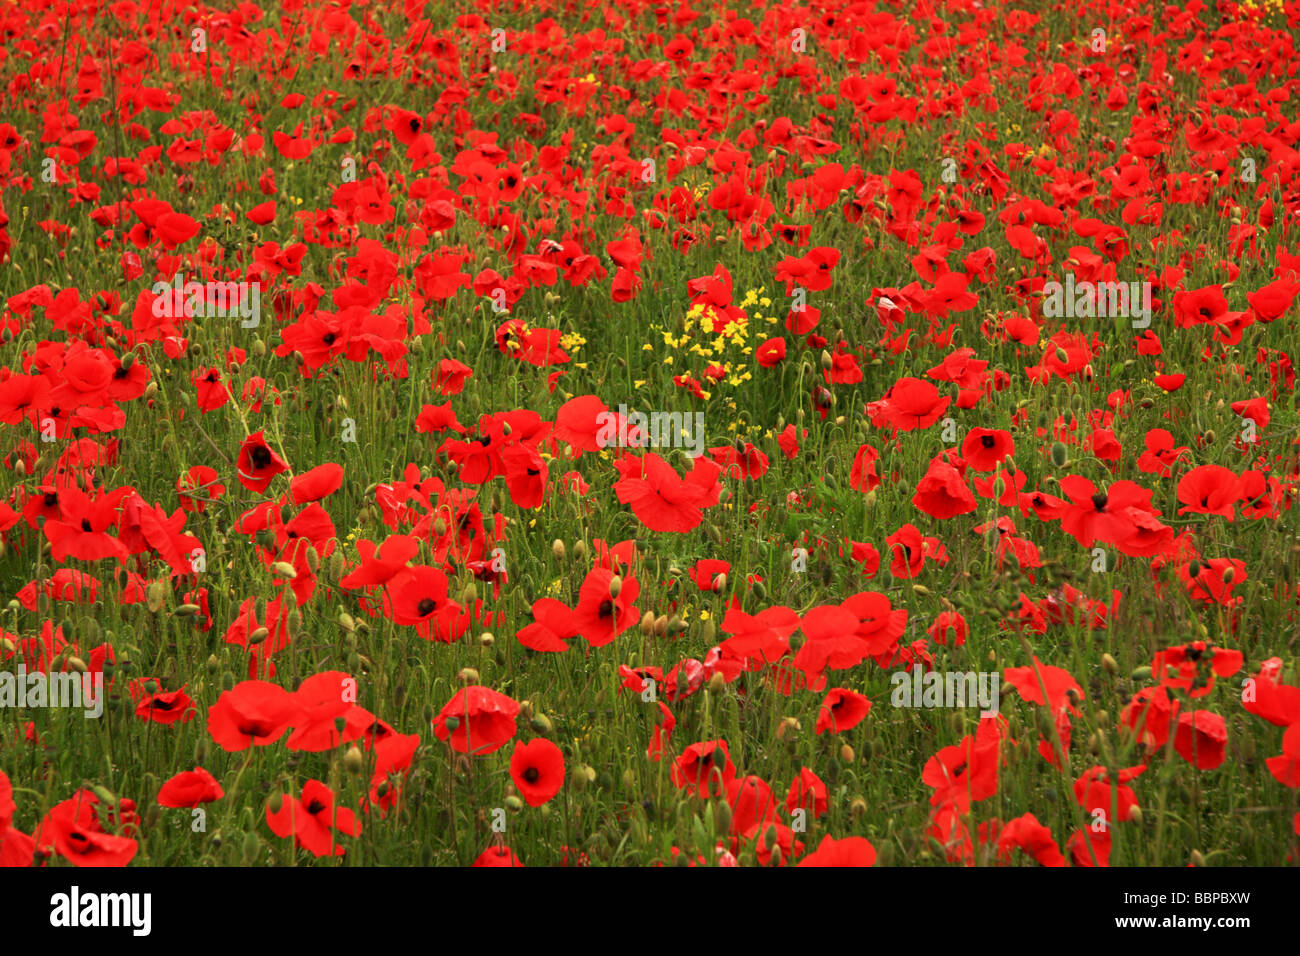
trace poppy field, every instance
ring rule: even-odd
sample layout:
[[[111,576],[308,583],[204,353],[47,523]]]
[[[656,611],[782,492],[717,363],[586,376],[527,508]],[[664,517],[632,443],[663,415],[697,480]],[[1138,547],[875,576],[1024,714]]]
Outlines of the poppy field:
[[[1295,388],[1300,254],[1300,2],[848,2],[364,0],[50,2],[0,4],[0,866],[79,866],[1293,866],[1300,857],[1300,406]]]

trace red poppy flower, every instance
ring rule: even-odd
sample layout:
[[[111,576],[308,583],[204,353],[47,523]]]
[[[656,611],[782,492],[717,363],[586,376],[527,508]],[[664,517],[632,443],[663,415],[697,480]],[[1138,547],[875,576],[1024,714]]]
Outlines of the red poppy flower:
[[[475,867],[523,867],[524,865],[515,855],[511,849],[503,845],[490,847],[481,854],[471,866]]]
[[[318,501],[334,493],[342,485],[344,470],[341,465],[330,462],[316,467],[291,479],[289,486],[290,499],[296,506]]]
[[[600,647],[610,643],[639,620],[639,610],[633,605],[639,593],[639,584],[634,576],[619,579],[618,585],[614,583],[616,576],[611,569],[599,567],[587,573],[579,592],[579,602],[573,611],[572,626],[592,647]]]
[[[796,866],[803,867],[866,867],[873,866],[876,860],[876,850],[867,838],[852,836],[837,840],[829,834],[825,834],[815,850],[805,855]]]
[[[293,837],[295,844],[316,856],[344,856],[347,850],[336,842],[337,835],[359,836],[362,827],[353,810],[336,807],[336,799],[332,790],[322,782],[313,779],[306,782],[299,797],[282,793],[279,811],[273,811],[269,801],[266,808],[266,823],[273,833],[282,838]]]
[[[938,390],[933,384],[922,379],[904,377],[894,384],[879,401],[870,403],[866,406],[866,413],[875,427],[881,428],[890,427],[903,431],[930,427],[944,414],[950,403],[950,398],[940,396]]]
[[[826,813],[829,807],[829,791],[824,781],[811,769],[804,765],[792,781],[785,804],[787,812],[792,813],[797,809],[801,808],[815,817],[819,817]]]
[[[179,773],[170,778],[160,789],[156,799],[161,806],[173,808],[194,808],[203,803],[213,802],[224,797],[224,792],[217,780],[202,767],[197,767],[193,770]]]
[[[873,704],[866,696],[847,688],[837,687],[830,690],[823,701],[817,719],[815,732],[820,735],[824,732],[841,733],[851,729],[859,724],[866,717]]]
[[[621,479],[612,485],[620,503],[629,504],[640,521],[650,530],[682,533],[695,529],[703,519],[703,509],[716,505],[722,491],[717,479],[721,472],[720,466],[705,456],[696,457],[691,472],[683,478],[661,457],[649,452],[642,458],[626,454],[615,461]]]
[[[555,744],[544,738],[538,738],[528,743],[516,742],[510,765],[511,777],[524,800],[531,806],[539,806],[548,802],[560,791],[565,779],[565,765],[562,752]]]
[[[781,337],[774,337],[763,342],[755,350],[755,360],[762,368],[773,368],[785,359],[787,352],[787,347],[785,339]]]
[[[474,373],[472,368],[454,359],[447,358],[441,360],[434,374],[433,388],[443,395],[456,395],[461,393],[468,378],[472,377]]]
[[[137,841],[129,836],[111,834],[104,829],[99,814],[99,801],[91,790],[86,789],[77,792],[74,796],[55,805],[44,817],[33,835],[34,846],[57,854],[76,866],[119,867],[128,865],[138,850]]]
[[[264,440],[264,431],[259,431],[249,436],[242,444],[237,459],[237,474],[242,485],[251,491],[261,493],[267,488],[275,476],[288,469],[288,465]]]
[[[514,737],[519,704],[508,696],[479,685],[471,685],[456,693],[433,720],[435,736],[446,742],[457,752],[480,756],[490,754],[500,749]]]
[[[1074,784],[1075,800],[1091,818],[1100,810],[1107,825],[1114,822],[1124,822],[1131,818],[1133,809],[1139,802],[1133,789],[1125,785],[1149,769],[1144,764],[1120,770],[1113,785],[1106,767],[1095,766],[1086,771]],[[1112,807],[1112,791],[1114,795],[1114,807]]]
[[[1018,849],[1030,856],[1043,866],[1064,867],[1066,863],[1064,856],[1051,835],[1050,829],[1038,821],[1032,813],[1027,813],[1006,824],[1002,829],[998,839],[998,850],[1002,859],[1007,860],[1014,849]]]
[[[1178,500],[1184,505],[1178,510],[1179,515],[1190,513],[1213,515],[1219,515],[1230,521],[1234,520],[1236,503],[1240,492],[1240,482],[1236,473],[1227,468],[1217,465],[1209,464],[1199,466],[1188,472],[1180,479],[1177,490]]]
[[[876,472],[876,464],[879,459],[879,451],[869,444],[861,444],[857,450],[850,472],[850,486],[854,489],[865,493],[879,486],[882,477]]]
[[[925,475],[918,481],[912,502],[918,509],[935,518],[943,520],[974,511],[978,506],[977,501],[958,470],[945,462],[934,460],[930,465]]]
[[[290,750],[321,752],[333,749],[341,744],[360,738],[375,722],[375,715],[357,705],[357,681],[346,673],[339,671],[327,671],[308,676],[292,695],[298,711],[293,720],[294,731],[286,742],[286,747]]]
[[[208,711],[208,730],[215,742],[225,750],[234,752],[246,749],[251,745],[266,746],[279,740],[298,716],[298,707],[292,695],[280,686],[259,680],[249,680],[238,683],[231,690],[223,692],[217,702]]]
[[[137,700],[136,716],[144,720],[166,725],[188,722],[195,717],[196,704],[183,687],[176,691],[166,692],[146,693],[141,685],[137,693],[137,682],[132,682],[132,698]]]
[[[974,470],[984,472],[993,471],[1002,460],[1014,453],[1014,444],[1011,434],[1006,430],[975,427],[970,430],[961,447],[961,455]]]
[[[704,799],[714,796],[722,796],[736,775],[736,768],[731,760],[728,747],[724,739],[700,742],[688,746],[674,762],[671,771],[672,782],[680,789],[684,789]]]
[[[1217,769],[1224,762],[1227,739],[1227,724],[1223,717],[1206,710],[1196,710],[1179,715],[1174,741],[1174,748],[1183,758],[1201,770]]]

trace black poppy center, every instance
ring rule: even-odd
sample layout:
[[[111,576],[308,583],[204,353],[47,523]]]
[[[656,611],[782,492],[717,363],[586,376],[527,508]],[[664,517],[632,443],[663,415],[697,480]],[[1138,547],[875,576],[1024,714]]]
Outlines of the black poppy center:
[[[250,458],[255,468],[260,469],[268,467],[271,463],[272,458],[270,450],[264,446],[257,446],[250,451]]]
[[[429,615],[436,609],[436,602],[428,597],[422,598],[417,606],[418,615],[422,617]]]
[[[531,784],[536,783],[540,775],[536,767],[529,767],[524,771],[523,776],[524,780]]]

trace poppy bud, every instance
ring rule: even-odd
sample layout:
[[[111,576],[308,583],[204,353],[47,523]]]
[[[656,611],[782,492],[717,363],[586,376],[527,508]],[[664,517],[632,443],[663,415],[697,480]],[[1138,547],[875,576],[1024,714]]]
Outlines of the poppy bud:
[[[585,790],[589,782],[588,778],[582,765],[575,765],[570,774],[569,786],[576,792],[581,792]]]
[[[731,805],[724,800],[719,800],[718,805],[714,806],[714,830],[721,836],[725,836],[731,832],[732,813]]]
[[[723,692],[726,687],[726,677],[720,672],[715,672],[710,678],[707,684],[707,689],[709,693],[716,694]]]
[[[801,723],[797,718],[790,716],[784,718],[778,726],[777,731],[778,739],[784,739],[787,735],[792,736],[801,730]]]
[[[344,766],[346,771],[350,774],[356,776],[361,774],[364,768],[364,760],[360,749],[354,743],[346,752],[344,758]]]
[[[461,669],[458,673],[458,679],[463,683],[470,685],[478,685],[480,678],[479,672],[475,669],[466,667]]]
[[[777,857],[777,852],[772,849],[776,846],[778,835],[775,825],[768,825],[763,832],[763,838],[764,846],[769,850],[773,850],[773,860],[776,861]]]
[[[269,630],[264,626],[256,629],[247,636],[247,645],[254,646],[263,642],[269,636]]]
[[[585,562],[587,555],[587,547],[582,540],[576,540],[573,549],[575,559],[580,563]]]
[[[1235,569],[1230,566],[1225,569],[1222,575],[1222,579],[1225,585],[1230,584],[1235,580]]]
[[[470,607],[474,605],[477,600],[477,594],[476,585],[472,581],[466,585],[461,594],[460,602],[463,606]]]
[[[621,576],[615,575],[611,580],[609,584],[609,594],[611,598],[616,599],[621,592],[623,582]]]
[[[774,867],[778,867],[782,865],[782,852],[780,846],[771,846],[770,866]],[[775,827],[771,827],[769,832],[775,833]]]
[[[1102,654],[1102,667],[1109,674],[1114,675],[1118,673],[1119,665],[1115,658],[1109,653]]]
[[[924,597],[929,597],[931,593],[928,588],[923,585],[918,584],[912,586],[912,591],[919,596]]]
[[[165,602],[165,584],[161,581],[155,581],[149,585],[146,591],[146,604],[149,611],[155,614],[161,610]]]
[[[88,673],[88,668],[85,662],[78,657],[74,656],[70,656],[66,661],[68,668],[78,673]]]
[[[447,528],[447,523],[440,517],[435,521],[434,528],[435,534],[440,537],[446,534]]]
[[[562,561],[565,557],[566,551],[564,541],[558,538],[553,541],[551,549],[553,557],[558,561]]]
[[[346,611],[340,611],[338,618],[338,623],[343,630],[350,634],[355,632],[357,628],[356,622]]]
[[[318,573],[320,561],[318,553],[313,545],[309,545],[306,552],[306,562],[309,569],[313,574]]]
[[[178,616],[185,617],[196,615],[201,610],[199,606],[192,603],[178,605],[173,612]]]
[[[846,764],[852,764],[855,758],[854,749],[848,744],[846,743],[841,746],[839,754],[842,762]]]
[[[666,635],[675,638],[687,630],[687,624],[675,613],[666,625]]]
[[[1195,578],[1199,576],[1202,570],[1202,564],[1197,560],[1192,560],[1188,566],[1188,572],[1191,577]]]
[[[850,813],[852,818],[856,820],[865,815],[868,809],[868,805],[865,799],[859,796],[854,798],[850,804]]]
[[[1212,444],[1216,441],[1217,435],[1213,429],[1207,429],[1204,435],[1204,439],[1207,444]]]
[[[506,797],[504,801],[505,808],[517,813],[522,810],[524,805],[522,800],[516,795],[511,795]]]
[[[1143,666],[1134,669],[1131,674],[1131,679],[1138,680],[1148,680],[1152,675],[1152,670],[1150,666]]]
[[[282,810],[284,796],[282,792],[276,791],[269,797],[267,805],[269,810],[272,814],[277,814]]]
[[[640,633],[644,636],[649,636],[653,633],[655,625],[655,615],[650,611],[646,611],[642,617],[639,626]]]
[[[1053,464],[1058,467],[1062,467],[1067,463],[1068,459],[1067,450],[1063,443],[1058,441],[1053,444],[1051,451],[1051,457]]]
[[[665,615],[661,615],[655,620],[654,631],[655,636],[662,638],[666,636],[668,624],[668,617]]]
[[[207,660],[206,667],[210,676],[215,676],[220,666],[220,661],[215,654],[211,654]]]
[[[1204,856],[1199,850],[1193,849],[1190,855],[1190,865],[1194,867],[1204,867],[1206,864],[1206,860]]]
[[[261,849],[261,841],[259,837],[255,832],[250,831],[245,834],[242,844],[241,852],[244,864],[250,866],[256,861]]]
[[[272,573],[288,580],[296,580],[297,574],[292,564],[282,561],[276,561],[271,566]]]
[[[544,736],[550,735],[554,729],[551,720],[544,714],[538,713],[529,721],[529,725],[533,731]]]
[[[755,581],[752,585],[752,592],[759,601],[765,601],[767,596],[767,590],[765,584],[761,581]]]
[[[494,635],[490,632],[484,632],[479,635],[478,641],[480,646],[485,648],[490,647],[494,644]]]
[[[451,717],[447,717],[443,722],[446,728],[449,732],[453,732],[458,728],[460,723],[459,718],[453,716]]]

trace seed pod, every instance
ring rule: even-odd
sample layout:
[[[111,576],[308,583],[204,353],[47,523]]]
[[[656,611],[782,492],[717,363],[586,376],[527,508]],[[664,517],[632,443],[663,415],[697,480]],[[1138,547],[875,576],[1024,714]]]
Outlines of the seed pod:
[[[344,759],[344,766],[346,771],[353,776],[358,776],[364,771],[364,759],[361,751],[354,743],[345,754]]]

